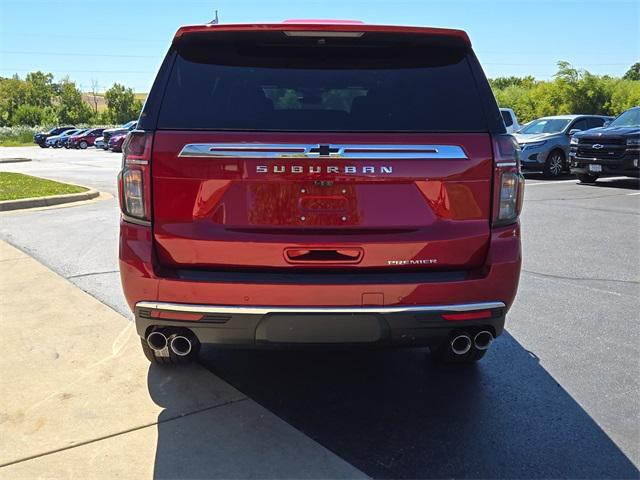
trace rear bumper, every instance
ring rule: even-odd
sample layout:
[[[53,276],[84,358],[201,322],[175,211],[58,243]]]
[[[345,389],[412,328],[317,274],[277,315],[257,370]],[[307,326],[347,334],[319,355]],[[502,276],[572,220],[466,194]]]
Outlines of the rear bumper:
[[[196,335],[201,343],[266,346],[273,345],[371,344],[412,346],[437,344],[449,337],[453,329],[463,329],[472,332],[482,329],[490,329],[496,337],[502,333],[505,317],[506,306],[501,302],[490,302],[475,304],[398,307],[305,308],[287,307],[232,307],[205,305],[174,304],[158,302],[139,302],[135,309],[136,327],[139,335],[144,338],[154,328],[188,328]],[[486,314],[486,318],[475,320],[444,320],[443,315],[469,312],[480,311]],[[200,318],[196,321],[184,320],[187,318]]]
[[[308,343],[362,343],[419,345],[433,343],[447,336],[455,328],[476,328],[488,325],[497,336],[502,332],[505,316],[516,295],[521,263],[520,232],[519,224],[493,229],[486,262],[483,268],[460,275],[410,273],[399,270],[383,275],[371,273],[371,278],[363,279],[364,274],[338,276],[313,278],[303,277],[297,282],[288,277],[262,273],[255,274],[181,277],[158,275],[153,247],[151,227],[122,222],[120,240],[120,267],[123,289],[128,302],[135,314],[138,333],[143,336],[151,326],[191,328],[202,343],[239,344]],[[470,304],[492,311],[489,317],[476,320],[444,320],[442,313],[459,310]]]

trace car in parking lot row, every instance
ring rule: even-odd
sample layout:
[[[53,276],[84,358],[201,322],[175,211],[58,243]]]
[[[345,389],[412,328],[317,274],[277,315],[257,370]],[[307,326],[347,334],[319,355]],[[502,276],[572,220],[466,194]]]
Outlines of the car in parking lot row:
[[[124,134],[125,135],[130,131],[136,128],[137,121],[130,121],[118,127],[109,129],[101,128],[79,128],[72,126],[55,127],[45,132],[39,132],[34,135],[34,142],[42,148],[62,148],[60,147],[85,149],[92,145],[98,148],[109,149],[109,139],[113,136]],[[122,141],[113,143],[117,146],[113,151],[120,151]]]
[[[106,148],[114,152],[122,152],[122,148],[123,144],[128,132],[122,132],[114,135],[110,137]]]
[[[575,133],[601,127],[613,119],[613,117],[596,115],[559,115],[540,118],[531,122],[513,134],[521,148],[521,165],[524,170],[541,170],[548,177],[557,177],[569,171],[569,149],[571,136]]]
[[[75,134],[81,133],[85,130],[81,129],[76,129],[72,129],[66,130],[60,134],[48,136],[45,141],[45,148],[51,147],[54,148],[60,148],[67,145],[67,142],[70,137]]]
[[[102,148],[109,149],[109,144],[111,137],[122,134],[126,134],[130,131],[134,130],[137,125],[137,121],[131,121],[117,128],[107,129],[103,131],[103,142],[104,144]]]
[[[104,128],[93,128],[95,129],[90,129],[80,132],[74,134],[70,136],[67,142],[68,148],[76,148],[85,149],[90,146],[94,145],[96,139],[103,134]]]
[[[42,148],[47,148],[46,141],[49,137],[59,135],[67,131],[76,129],[76,126],[64,126],[60,127],[55,127],[50,130],[46,132],[39,132],[34,135],[34,143],[38,144]]]

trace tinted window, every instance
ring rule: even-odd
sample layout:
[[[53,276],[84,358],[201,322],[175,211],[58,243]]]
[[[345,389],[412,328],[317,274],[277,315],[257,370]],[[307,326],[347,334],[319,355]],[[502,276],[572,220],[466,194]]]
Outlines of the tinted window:
[[[604,123],[606,120],[602,118],[594,117],[592,117],[588,119],[588,129],[602,127]]]
[[[575,122],[573,124],[570,128],[570,130],[575,129],[581,130],[581,131],[589,129],[589,120],[585,118],[578,120]]]
[[[506,111],[501,111],[501,112],[503,119],[504,122],[507,127],[509,127],[513,125],[513,121],[510,112]]]
[[[169,79],[158,121],[158,129],[273,130],[297,131],[488,131],[475,82],[463,46],[413,45],[404,39],[403,49],[384,42],[358,43],[356,48],[343,39],[339,49],[328,44],[319,47],[308,39],[301,45],[278,45],[279,37],[272,44],[255,44],[248,41],[239,45],[189,44],[180,48]]]

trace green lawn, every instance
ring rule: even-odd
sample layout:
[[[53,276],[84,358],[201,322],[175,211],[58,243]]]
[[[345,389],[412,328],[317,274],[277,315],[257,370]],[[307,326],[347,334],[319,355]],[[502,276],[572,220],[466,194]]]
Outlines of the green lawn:
[[[0,172],[0,201],[5,200],[12,200],[26,198],[76,193],[87,191],[87,188],[62,183],[17,173]]]
[[[0,139],[0,147],[13,147],[30,146],[34,145],[34,141],[25,141],[10,139]]]

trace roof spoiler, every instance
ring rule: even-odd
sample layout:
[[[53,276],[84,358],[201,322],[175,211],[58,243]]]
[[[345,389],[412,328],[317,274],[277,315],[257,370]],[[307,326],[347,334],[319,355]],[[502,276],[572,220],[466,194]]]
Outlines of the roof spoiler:
[[[288,20],[282,23],[246,24],[214,24],[192,25],[180,27],[174,37],[174,42],[187,34],[211,32],[274,31],[285,31],[290,36],[299,36],[303,34],[298,32],[309,32],[308,36],[317,36],[323,32],[328,36],[342,36],[359,37],[368,32],[391,33],[442,36],[456,38],[471,46],[470,39],[465,31],[453,29],[407,26],[377,25],[371,25],[356,21],[316,20]]]

